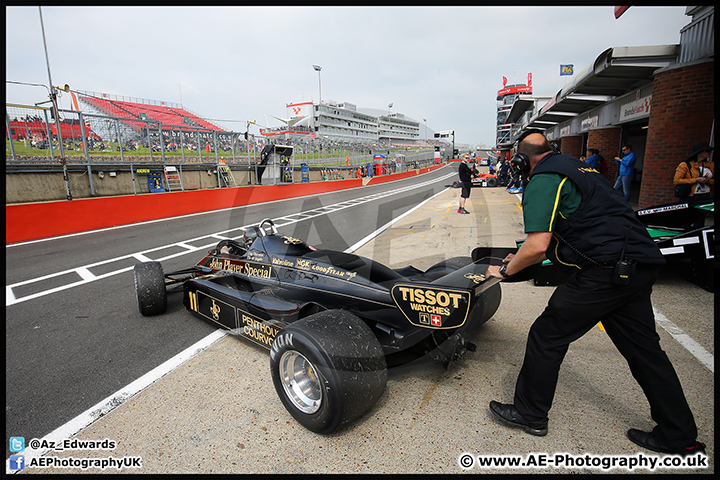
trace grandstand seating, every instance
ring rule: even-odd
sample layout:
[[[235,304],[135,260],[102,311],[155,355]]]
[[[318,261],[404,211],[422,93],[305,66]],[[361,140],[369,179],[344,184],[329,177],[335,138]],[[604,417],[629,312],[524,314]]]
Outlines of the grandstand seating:
[[[47,126],[44,122],[34,121],[21,121],[16,119],[8,122],[10,129],[10,135],[13,140],[17,140],[18,137],[25,138],[29,136],[36,136],[41,138],[45,138],[47,134]],[[63,139],[77,139],[81,138],[82,134],[80,126],[77,122],[72,122],[64,119],[61,124],[61,131]],[[89,138],[99,138],[92,130],[89,125],[85,125],[85,135]],[[58,131],[54,120],[50,125],[52,135],[56,136]]]
[[[36,121],[18,121],[17,119],[9,121],[10,130],[10,134],[13,140],[17,140],[19,135],[22,138],[28,137],[34,135],[45,137],[47,133],[47,127],[44,122]]]
[[[111,116],[129,120],[138,120],[142,118],[142,113],[149,120],[171,127],[178,127],[182,130],[208,129],[222,131],[219,127],[181,108],[124,101],[103,99],[96,97],[81,95],[80,100]],[[135,130],[139,130],[143,125],[137,122],[128,121],[127,123]]]

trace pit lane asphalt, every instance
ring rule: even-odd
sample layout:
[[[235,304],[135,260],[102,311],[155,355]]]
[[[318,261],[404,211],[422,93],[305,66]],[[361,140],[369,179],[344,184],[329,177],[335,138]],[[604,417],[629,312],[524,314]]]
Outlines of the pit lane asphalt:
[[[529,325],[545,306],[554,287],[538,287],[527,282],[502,285],[503,299],[497,312],[473,339],[479,348],[446,370],[434,362],[391,370],[385,394],[363,417],[345,429],[330,436],[321,436],[305,430],[284,410],[275,393],[269,373],[267,352],[227,335],[73,437],[82,440],[113,440],[117,445],[114,450],[52,452],[50,456],[79,458],[142,457],[142,468],[121,470],[130,473],[264,473],[287,474],[334,473],[606,473],[586,466],[518,469],[460,468],[460,455],[518,455],[525,458],[532,453],[584,455],[629,455],[662,456],[635,446],[624,436],[629,428],[648,430],[653,426],[647,402],[623,359],[599,326],[571,345],[562,367],[547,436],[535,437],[497,423],[488,413],[488,401],[511,402]],[[458,189],[449,189],[431,199],[355,252],[395,267],[411,264],[423,269],[446,257],[469,254],[475,246],[511,246],[524,237],[519,197],[507,193],[504,188],[474,188],[467,205],[472,215],[457,215]],[[681,279],[679,273],[669,266],[655,285],[652,299],[657,312],[697,342],[714,363],[714,295]],[[708,469],[675,470],[662,469],[655,472],[714,473],[714,373],[663,328],[658,328],[661,344],[675,366],[698,425],[700,440],[707,444]],[[80,469],[25,469],[31,473],[76,473]],[[626,473],[622,468],[611,473]]]

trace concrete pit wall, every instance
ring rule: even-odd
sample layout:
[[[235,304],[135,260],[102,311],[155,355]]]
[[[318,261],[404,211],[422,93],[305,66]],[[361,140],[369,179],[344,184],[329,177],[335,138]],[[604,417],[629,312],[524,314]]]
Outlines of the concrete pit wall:
[[[94,164],[90,174],[87,166],[77,165],[68,165],[68,181],[72,198],[77,199],[140,194],[149,193],[147,176],[131,173],[129,165],[100,165]],[[5,168],[6,205],[34,202],[67,200],[67,188],[64,180],[62,167],[57,165],[40,167],[22,166]],[[182,166],[182,179],[184,191],[211,189],[219,187],[217,169],[217,165],[193,166]],[[255,171],[248,171],[248,166],[240,167],[231,166],[231,171],[237,187],[257,184]],[[322,172],[318,169],[309,169],[309,182],[322,182]],[[163,173],[163,166],[133,165],[133,173],[139,168],[147,168],[154,172]],[[293,172],[294,183],[301,183],[301,171],[298,169]],[[96,194],[92,196],[89,174],[92,175],[92,183]],[[265,175],[265,184],[274,182]],[[343,177],[348,178],[348,172],[344,172]],[[167,188],[163,177],[163,186]]]
[[[60,188],[62,200],[6,205],[6,244],[28,241],[177,216],[319,194],[359,187],[369,184],[382,183],[424,174],[443,165],[436,165],[400,173],[362,178],[332,181],[297,182],[274,185],[240,186],[233,188],[211,188],[191,191],[122,195],[88,198],[73,197],[71,201],[65,199],[62,178],[62,172],[53,174],[46,182],[52,181],[55,188]],[[36,173],[35,179],[26,181],[34,188],[40,186],[49,187]],[[71,186],[82,185],[82,172],[71,176]],[[199,182],[203,175],[207,176],[207,171],[195,171]]]

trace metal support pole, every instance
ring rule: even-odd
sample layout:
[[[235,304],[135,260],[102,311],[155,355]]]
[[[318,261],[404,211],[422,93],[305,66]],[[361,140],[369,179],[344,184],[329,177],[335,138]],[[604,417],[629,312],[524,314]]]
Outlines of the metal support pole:
[[[63,177],[66,188],[66,197],[68,201],[72,200],[71,190],[69,183],[69,176],[67,166],[67,161],[65,157],[62,136],[62,129],[59,110],[57,106],[56,94],[54,92],[54,87],[50,86],[53,90],[51,97],[55,114],[55,124],[58,137],[58,141],[60,157],[60,162],[63,167]],[[50,147],[52,150],[52,146],[50,143]]]
[[[147,133],[147,146],[149,150],[150,158],[151,163],[153,161],[152,148],[152,142],[150,132],[150,125],[148,121],[145,122],[145,126]],[[122,152],[122,147],[121,150]]]
[[[166,162],[165,156],[165,152],[164,137],[161,125],[162,124],[158,123],[158,129],[160,145],[161,153],[161,160],[163,164]]]
[[[80,126],[81,135],[83,146],[84,151],[87,164],[87,169],[90,187],[91,196],[95,196],[96,192],[92,176],[92,171],[90,163],[90,159],[87,140],[85,132],[85,126],[83,118],[82,113],[78,111],[78,119]]]
[[[181,129],[179,133],[180,137],[181,149],[182,161],[184,165],[185,161],[184,142],[184,135]]]
[[[50,91],[50,96],[55,114],[55,124],[58,136],[60,158],[60,162],[63,166],[63,176],[66,187],[67,200],[72,200],[72,197],[70,189],[68,173],[62,138],[60,115],[57,103],[56,90],[52,83],[45,33],[41,7],[39,6],[39,13],[47,68]],[[52,151],[52,145],[50,142],[50,147]]]
[[[250,153],[250,145],[249,136],[250,135],[246,134],[247,138],[247,145],[246,143],[247,151],[248,171],[248,185],[251,185],[251,178],[252,178],[251,174],[252,168],[251,170]],[[249,125],[248,128],[249,130]]]
[[[133,164],[131,162],[130,166],[131,180],[132,180],[133,188],[134,195],[137,195],[136,180],[134,168]]]
[[[54,162],[54,154],[52,146],[52,132],[50,126],[49,120],[47,116],[47,110],[43,109],[43,115],[44,115],[47,132],[47,134],[48,148],[50,152],[51,162]]]
[[[118,119],[115,119],[115,123],[117,134],[118,143],[120,147],[120,152],[121,162],[124,162],[124,155],[122,145],[121,135],[119,122]]]
[[[219,154],[218,150],[219,150],[218,146],[217,137],[217,132],[218,131],[214,130],[212,131],[213,135],[213,145],[215,152],[215,163],[217,164],[219,161]]]
[[[197,136],[197,151],[199,152],[200,162],[202,162],[202,156],[201,149],[202,151],[201,139],[199,130],[196,130]]]
[[[6,128],[10,138],[10,142],[11,152],[13,160],[16,160],[16,157],[14,147],[14,143],[12,137],[12,132],[10,128],[9,121],[9,117],[6,109]]]

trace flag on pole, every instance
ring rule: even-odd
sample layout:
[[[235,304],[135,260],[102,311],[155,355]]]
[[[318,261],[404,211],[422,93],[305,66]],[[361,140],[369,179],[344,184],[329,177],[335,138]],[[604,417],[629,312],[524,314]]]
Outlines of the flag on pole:
[[[560,65],[560,76],[573,75],[573,67],[575,67],[571,64],[567,64],[569,65]]]
[[[617,19],[631,7],[629,6],[615,6],[614,9],[614,15],[616,19]]]
[[[72,111],[72,105],[76,106],[75,107],[75,110],[79,112],[80,110],[79,111],[78,101],[76,96],[74,92],[70,91],[72,99],[71,109]]]

